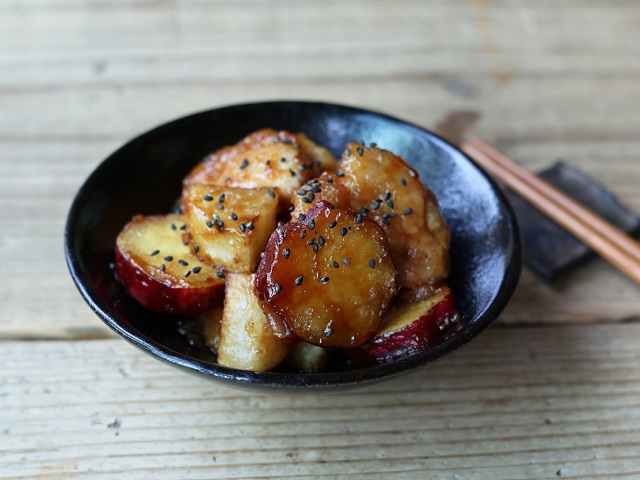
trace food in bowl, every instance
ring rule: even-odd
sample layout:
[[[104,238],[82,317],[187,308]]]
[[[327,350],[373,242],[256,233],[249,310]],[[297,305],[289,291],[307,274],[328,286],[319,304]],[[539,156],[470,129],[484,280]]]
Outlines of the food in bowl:
[[[431,348],[457,332],[462,326],[447,284],[450,234],[433,193],[422,184],[416,171],[394,153],[360,142],[348,143],[338,163],[330,152],[304,135],[264,128],[207,156],[183,180],[183,191],[178,212],[132,218],[116,240],[116,273],[130,295],[148,309],[197,317],[205,342],[217,355],[218,364],[245,370],[318,372],[339,362],[345,368],[386,363]]]

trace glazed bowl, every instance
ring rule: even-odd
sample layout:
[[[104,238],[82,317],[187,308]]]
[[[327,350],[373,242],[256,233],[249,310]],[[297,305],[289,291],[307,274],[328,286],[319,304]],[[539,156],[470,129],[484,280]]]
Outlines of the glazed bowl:
[[[504,308],[515,289],[521,269],[521,252],[517,224],[511,208],[494,182],[461,151],[435,134],[410,123],[379,113],[342,105],[308,102],[277,101],[223,107],[190,115],[159,126],[131,140],[101,163],[81,187],[70,209],[65,230],[66,259],[73,279],[88,305],[114,331],[132,344],[155,358],[199,377],[235,388],[282,393],[311,393],[349,389],[396,377],[434,362],[470,341],[488,327]],[[181,193],[181,179],[209,152],[236,142],[251,132],[266,127],[306,133],[311,139],[328,148],[338,157],[348,141],[372,142],[401,156],[418,171],[423,182],[436,194],[444,217],[452,232],[450,285],[453,291],[457,308],[465,325],[459,333],[432,348],[390,363],[366,368],[310,374],[275,372],[259,373],[218,366],[211,352],[198,347],[181,329],[180,318],[146,310],[129,297],[114,275],[113,268],[115,239],[122,228],[135,214],[158,214],[170,211]]]

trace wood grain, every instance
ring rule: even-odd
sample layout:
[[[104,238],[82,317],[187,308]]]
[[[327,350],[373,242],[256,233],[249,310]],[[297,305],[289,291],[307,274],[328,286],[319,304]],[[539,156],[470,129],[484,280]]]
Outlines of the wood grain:
[[[634,0],[541,0],[534,2],[499,0],[357,0],[349,2],[146,0],[36,0],[0,2],[0,225],[0,352],[0,478],[307,478],[434,479],[640,478],[640,305],[637,286],[597,258],[550,286],[525,269],[512,301],[490,331],[437,366],[360,392],[314,397],[253,396],[202,382],[156,362],[113,336],[80,298],[67,272],[63,250],[64,221],[72,199],[86,177],[109,154],[133,136],[163,122],[196,111],[234,103],[288,98],[337,102],[379,110],[432,129],[461,114],[476,120],[457,127],[459,138],[475,133],[534,172],[562,159],[600,180],[636,213],[640,213],[640,4]]]
[[[431,128],[456,111],[471,111],[479,118],[472,130],[532,170],[538,170],[562,158],[604,182],[631,210],[640,211],[637,183],[640,176],[640,81],[640,42],[637,38],[640,10],[638,3],[622,1],[539,2],[515,5],[509,2],[384,1],[343,3],[327,2],[321,7],[281,0],[266,4],[259,2],[89,2],[66,0],[41,0],[22,5],[0,4],[0,103],[4,115],[0,115],[0,197],[2,208],[0,296],[4,306],[1,338],[69,338],[111,335],[85,307],[68,278],[61,245],[65,217],[76,190],[102,159],[135,134],[185,113],[236,102],[286,98],[318,99],[378,109]],[[501,319],[504,323],[612,322],[638,317],[637,288],[598,259],[566,279],[549,287],[526,272],[514,300]],[[47,281],[34,288],[34,266]],[[589,35],[583,35],[583,25],[589,24]]]
[[[3,355],[12,359],[0,372],[0,478],[108,478],[126,473],[128,478],[298,478],[341,477],[355,474],[372,478],[508,478],[554,478],[559,470],[566,478],[631,478],[640,474],[640,355],[637,348],[640,337],[640,324],[589,327],[493,328],[473,343],[433,367],[368,389],[350,393],[314,396],[280,396],[243,393],[195,379],[154,360],[120,340],[40,342],[2,342]]]

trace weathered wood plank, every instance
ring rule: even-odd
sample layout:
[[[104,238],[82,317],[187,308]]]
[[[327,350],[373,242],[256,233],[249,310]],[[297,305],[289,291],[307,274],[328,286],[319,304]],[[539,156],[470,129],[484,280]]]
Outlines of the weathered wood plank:
[[[135,477],[198,478],[318,477],[357,474],[380,478],[396,473],[402,478],[537,478],[592,476],[639,475],[640,389],[640,325],[492,329],[461,351],[433,367],[366,390],[325,396],[288,397],[242,393],[197,380],[151,359],[120,340],[60,342],[2,342],[3,354],[12,360],[0,372],[0,477],[83,478],[107,477],[127,472]]]

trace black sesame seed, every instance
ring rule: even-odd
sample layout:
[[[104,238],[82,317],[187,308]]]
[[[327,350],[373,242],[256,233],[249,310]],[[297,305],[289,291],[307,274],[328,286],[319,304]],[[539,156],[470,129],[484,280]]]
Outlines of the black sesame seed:
[[[281,284],[277,283],[276,283],[274,287],[274,292],[275,294],[279,294],[281,292],[282,288]]]
[[[363,148],[358,146],[357,151],[360,157],[361,156],[362,156],[364,152]]]
[[[186,228],[186,224],[184,224],[180,226],[180,230],[185,230]]]
[[[265,164],[268,166],[270,166],[271,162],[271,160],[266,160]]]
[[[413,213],[413,211],[411,207],[408,207],[410,208],[405,209],[404,213],[405,215],[409,215]]]
[[[290,169],[289,169],[291,176],[294,177],[296,176],[296,172]]]
[[[189,277],[191,273],[190,269],[189,271],[186,272],[184,276],[185,277]]]
[[[375,269],[376,263],[377,262],[373,259],[370,259],[368,263],[369,263],[369,266],[373,269]]]
[[[193,272],[194,274],[198,274],[201,270],[201,267],[197,266],[193,268]]]
[[[325,283],[329,281],[329,277],[325,277],[327,276],[320,278],[319,280],[320,282]]]
[[[198,244],[195,244],[194,247],[194,252],[197,254],[198,253],[200,248]]]
[[[328,228],[333,228],[337,225],[337,221],[335,221],[331,222],[328,226]]]
[[[167,261],[171,261],[173,260],[173,256],[167,256],[163,258],[165,259],[163,260]]]
[[[406,186],[407,184],[406,180],[405,178],[401,178],[400,181],[402,184]]]
[[[338,177],[343,177],[345,174],[342,172],[337,172],[334,174]]]
[[[179,263],[184,266],[188,266],[188,262],[184,261],[183,259],[179,259],[178,262]]]
[[[332,266],[335,268],[339,268],[339,266],[338,262],[334,261],[332,261]]]
[[[220,218],[219,214],[214,214],[214,216],[213,216],[215,221],[221,220],[220,219]]]
[[[270,189],[268,191],[267,189],[267,194],[273,198],[275,198],[276,195],[274,191]]]
[[[220,229],[222,229],[224,225],[224,222],[221,220],[217,220],[215,223],[216,226]]]
[[[315,243],[311,245],[311,247],[314,252],[314,253],[318,253],[319,249],[319,248],[318,244],[315,244]]]
[[[225,278],[225,276],[223,272],[219,271],[217,271],[216,274],[217,277],[223,279]]]
[[[248,165],[248,159],[244,159],[240,166],[240,168],[241,170],[245,169]]]
[[[288,259],[290,255],[290,250],[289,248],[285,248],[283,251],[283,255],[285,259]]]
[[[311,188],[311,192],[318,193],[320,193],[322,191],[319,187],[315,186]]]
[[[385,196],[384,200],[389,200],[391,197],[391,192],[387,192]]]
[[[318,238],[318,243],[321,247],[322,246],[325,244],[325,240],[324,237],[320,236]]]
[[[311,200],[307,197],[303,197],[305,198],[302,198],[302,202],[306,203],[310,203],[313,201]]]
[[[382,202],[377,200],[375,205],[372,206],[372,210],[377,211],[379,208],[381,204],[381,203]]]
[[[208,228],[211,228],[213,226],[213,222],[209,221],[207,221],[206,224]]]
[[[383,215],[383,218],[395,218],[396,215],[394,213],[388,212]]]
[[[333,179],[332,177],[328,177],[327,179],[327,183],[333,183]]]
[[[362,206],[360,210],[361,212],[362,213],[366,215],[370,210],[366,207]]]
[[[300,220],[304,220],[306,219],[306,215],[302,213],[300,215],[299,213],[299,218]]]
[[[300,234],[300,238],[303,239],[305,238],[307,234],[307,230],[305,229],[306,230],[302,230]]]
[[[359,223],[363,223],[362,222],[363,217],[361,213],[358,213],[356,217],[356,223],[361,224]]]
[[[246,225],[244,223],[240,223],[239,227],[241,231],[242,232],[244,233],[246,229]]]
[[[239,218],[237,216],[233,211],[231,214],[231,219],[235,221]]]
[[[341,259],[342,263],[346,265],[350,265],[350,261],[345,257]]]
[[[293,205],[292,207],[291,205],[288,209],[288,212],[292,212],[294,209]]]
[[[173,230],[177,230],[177,228],[175,224],[171,224],[171,229]]]
[[[186,246],[190,245],[189,244],[189,242],[185,240],[184,242],[183,240],[183,245]]]
[[[158,254],[159,252],[160,254],[160,250],[155,250],[149,254],[152,256],[154,256]]]
[[[303,196],[307,194],[308,192],[308,191],[303,189],[303,190],[298,191],[297,193],[299,196]]]
[[[307,242],[309,246],[310,245],[311,245],[315,243],[315,237],[313,237]]]
[[[301,285],[303,280],[303,275],[299,275],[294,281],[294,284],[297,286]]]
[[[389,200],[386,202],[387,204],[390,208],[394,208],[394,202],[391,200]]]
[[[310,192],[307,198],[311,201],[313,201],[315,199],[315,195],[313,191],[311,192]]]
[[[218,199],[219,202],[222,203],[225,201],[226,197],[225,193],[224,193],[220,194],[220,195]]]
[[[251,221],[246,224],[246,228],[250,230],[254,230],[255,227],[254,226],[252,221]]]
[[[218,203],[217,206],[218,209],[220,210],[224,210],[224,205],[222,203]]]
[[[213,201],[213,197],[210,195],[206,195],[203,197],[204,201],[210,202],[208,201]]]
[[[385,225],[388,225],[386,226],[390,225],[390,223],[386,218],[383,218],[381,222],[382,223]]]
[[[315,230],[315,222],[313,219],[308,222],[308,228],[313,230],[314,228]]]
[[[166,268],[166,266],[163,262],[163,264],[161,264],[160,269],[160,271],[164,272]]]
[[[347,230],[344,226],[342,229],[341,227],[340,233],[343,237],[347,234]]]
[[[283,157],[279,160],[282,162],[286,162],[286,158]]]
[[[373,142],[372,141],[370,145],[372,148],[376,148],[377,147],[377,143]]]

